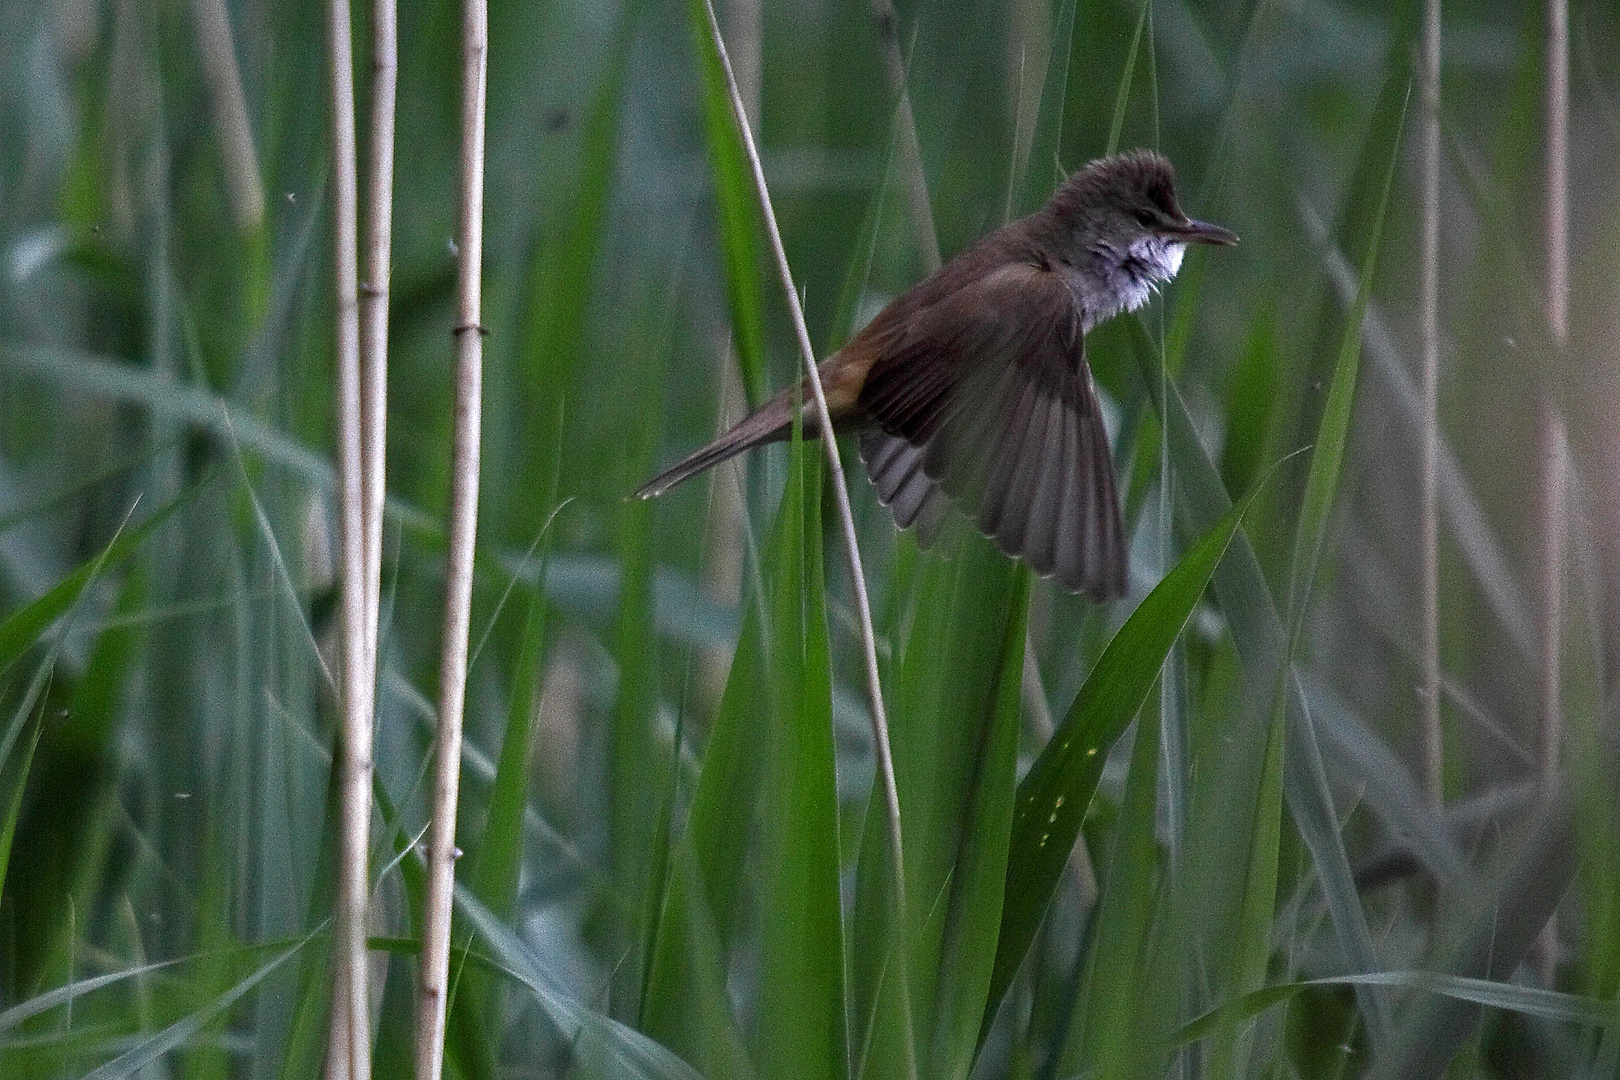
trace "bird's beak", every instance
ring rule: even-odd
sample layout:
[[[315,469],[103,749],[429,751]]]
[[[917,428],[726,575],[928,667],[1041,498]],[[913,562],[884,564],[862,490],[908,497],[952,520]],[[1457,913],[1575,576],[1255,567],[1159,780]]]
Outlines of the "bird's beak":
[[[1183,242],[1197,242],[1228,246],[1237,244],[1240,240],[1235,234],[1219,225],[1188,219],[1179,224],[1163,230],[1164,235]]]

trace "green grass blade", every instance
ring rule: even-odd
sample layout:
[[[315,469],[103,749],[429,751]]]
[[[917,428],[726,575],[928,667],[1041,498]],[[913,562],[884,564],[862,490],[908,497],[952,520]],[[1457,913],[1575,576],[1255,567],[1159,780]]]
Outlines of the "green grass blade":
[[[1252,1020],[1271,1008],[1315,987],[1368,985],[1423,991],[1457,1001],[1513,1012],[1554,1023],[1571,1023],[1593,1028],[1614,1029],[1620,1022],[1612,1002],[1603,999],[1496,981],[1418,970],[1406,970],[1339,976],[1271,985],[1245,994],[1203,1014],[1181,1027],[1173,1040],[1183,1046],[1207,1037],[1220,1025]]]
[[[1297,525],[1290,575],[1290,630],[1285,648],[1286,666],[1279,669],[1251,826],[1246,831],[1249,842],[1235,942],[1226,966],[1226,992],[1241,995],[1263,986],[1272,947],[1272,924],[1275,907],[1285,770],[1283,748],[1288,730],[1288,695],[1284,683],[1290,676],[1333,504],[1352,417],[1361,351],[1361,327],[1370,292],[1399,150],[1404,102],[1368,243],[1356,300],[1348,317],[1313,450]],[[1244,1076],[1248,1047],[1240,1025],[1224,1025],[1219,1029],[1210,1057],[1212,1076]],[[1312,772],[1295,769],[1295,777],[1310,777]]]
[[[632,1003],[626,1016],[634,1016],[642,996],[652,919],[664,887],[665,830],[661,812],[670,796],[669,754],[678,754],[678,747],[665,747],[658,735],[657,639],[653,627],[653,506],[643,499],[624,500],[618,508],[617,546],[623,571],[618,615],[613,628],[613,650],[619,674],[609,737],[606,784],[609,801],[609,867],[615,893],[631,899],[639,920],[632,923],[614,913],[613,950],[629,956],[616,970],[614,1000]],[[630,440],[635,446],[621,479],[651,472],[652,446],[644,431]]]
[[[732,112],[718,50],[712,36],[702,0],[688,0],[688,13],[698,58],[704,128],[716,190],[722,260],[732,324],[732,338],[749,407],[757,407],[767,396],[763,293],[759,282],[763,247],[761,223],[751,176],[737,122]]]
[[[117,566],[135,552],[148,537],[189,497],[189,493],[178,496],[134,528],[121,530],[99,555],[81,565],[44,593],[7,616],[0,624],[0,672],[5,671],[59,619],[70,611],[89,585],[105,570]]]
[[[1060,165],[1065,114],[1070,92],[1069,86],[1077,0],[1060,0],[1053,6],[1050,24],[1052,48],[1040,97],[1040,108],[1031,142],[1029,157],[1021,177],[1022,205],[1014,207],[1014,212],[1026,212],[1048,199],[1061,180]]]
[[[700,1074],[667,1049],[646,1036],[584,1005],[560,983],[532,947],[497,918],[463,887],[456,888],[456,908],[486,944],[495,964],[532,992],[536,1000],[572,1046],[578,1058],[604,1062],[614,1075],[641,1080],[701,1080]]]
[[[941,952],[929,1076],[967,1078],[973,1062],[995,959],[1003,906],[1010,833],[1016,789],[1016,767],[1027,626],[1031,573],[1021,568],[1017,571],[1012,603],[1006,619],[1000,661],[995,677],[992,713],[986,723],[982,749],[975,755],[981,766],[970,794],[961,848],[952,877],[953,900]]]
[[[1402,145],[1401,140],[1410,93],[1409,86],[1394,129],[1389,162],[1373,219],[1354,301],[1349,312],[1318,429],[1298,519],[1290,576],[1290,660],[1296,648],[1338,488],[1359,373],[1364,319],[1371,293],[1386,216]]]
[[[543,239],[526,273],[529,301],[521,310],[516,361],[522,379],[539,391],[529,399],[529,412],[505,442],[504,466],[513,476],[494,470],[492,489],[524,494],[525,498],[510,498],[498,507],[490,532],[496,535],[531,535],[534,527],[558,502],[558,493],[547,485],[526,482],[536,461],[553,461],[559,447],[567,447],[564,406],[582,394],[582,373],[591,371],[588,349],[599,258],[609,235],[610,207],[618,165],[626,80],[643,3],[631,0],[612,14],[614,22],[602,72],[589,88],[572,179],[572,198],[543,201],[537,223]],[[573,460],[567,451],[561,464],[564,478]],[[486,424],[495,430],[501,415],[497,411]]]
[[[1105,868],[1082,997],[1076,1015],[1080,1038],[1071,1038],[1062,1071],[1093,1070],[1098,1075],[1119,1078],[1159,1074],[1159,1049],[1147,1042],[1151,1011],[1158,1003],[1149,987],[1166,985],[1170,979],[1155,979],[1147,949],[1160,876],[1160,861],[1156,836],[1159,769],[1159,719],[1148,713],[1138,723],[1124,795],[1115,824],[1113,845]]]
[[[287,961],[299,953],[312,938],[306,938],[282,952],[220,995],[210,1000],[207,1005],[149,1037],[142,1039],[123,1054],[86,1074],[82,1080],[127,1080],[171,1052],[182,1047]]]
[[[0,749],[0,884],[5,881],[13,839],[36,748],[38,744],[43,724],[36,710],[48,685],[55,666],[55,655],[50,655],[41,661],[7,727]],[[4,1030],[4,1015],[0,1013],[0,1031]]]
[[[1283,811],[1284,751],[1286,740],[1286,716],[1280,708],[1274,710],[1265,741],[1265,751],[1249,834],[1250,840],[1237,925],[1238,936],[1227,966],[1227,985],[1241,994],[1263,987],[1272,951],[1275,918]],[[1246,1076],[1249,1047],[1242,1017],[1234,1017],[1218,1027],[1209,1058],[1209,1075],[1217,1078]]]
[[[1008,748],[1008,694],[1015,693],[1023,670],[1014,644],[1023,642],[1025,571],[978,535],[964,535],[948,560],[937,553],[919,553],[914,591],[905,603],[915,612],[888,676],[892,752],[905,840],[906,927],[897,926],[890,893],[893,871],[877,787],[869,804],[857,867],[851,958],[851,1039],[857,1049],[857,1075],[904,1078],[915,1065],[918,1076],[963,1076],[971,1058],[963,1049],[964,1012],[983,1009],[985,950],[993,945],[994,927],[985,922],[1004,885],[989,870],[1001,861],[1013,764]],[[960,936],[976,926],[992,939],[969,942]],[[908,1025],[901,1002],[912,1006]]]
[[[1469,899],[1466,912],[1451,920],[1454,937],[1434,966],[1448,975],[1471,979],[1508,979],[1524,961],[1574,879],[1577,858],[1570,799],[1567,792],[1557,792],[1544,799],[1505,842],[1506,852],[1494,887],[1477,890]],[[1471,1000],[1449,996],[1418,1001],[1403,1011],[1399,1028],[1377,1056],[1367,1076],[1381,1080],[1420,1080],[1442,1076],[1459,1049],[1476,1034],[1480,1006]]]
[[[1285,748],[1285,794],[1290,813],[1312,856],[1341,948],[1354,972],[1377,970],[1371,935],[1350,870],[1306,698],[1298,679],[1290,675],[1284,686],[1289,718]],[[1248,538],[1239,530],[1233,538],[1232,557],[1221,564],[1212,582],[1238,652],[1251,680],[1272,688],[1284,667],[1287,639],[1275,602]],[[1174,383],[1168,383],[1168,399],[1161,399],[1155,354],[1140,324],[1133,324],[1134,353],[1166,425],[1182,491],[1194,526],[1222,518],[1233,506]],[[1375,1041],[1386,1038],[1391,1028],[1387,997],[1376,987],[1358,987],[1358,998]]]
[[[642,1029],[666,1043],[705,1073],[720,1076],[746,1075],[751,1068],[742,1031],[732,1015],[727,988],[727,951],[739,935],[747,877],[746,859],[756,824],[760,782],[767,751],[759,718],[770,712],[765,605],[748,602],[726,686],[709,738],[683,833],[672,846],[670,879],[654,926],[641,1020]],[[767,549],[773,552],[782,544],[780,520]]]
[[[764,602],[750,606],[682,839],[675,847],[676,868],[659,917],[644,1017],[647,1030],[666,1037],[701,1068],[717,1075],[740,1075],[753,1068],[741,1051],[727,999],[724,950],[736,940],[749,891],[758,890],[759,983],[749,1046],[761,1075],[842,1077],[847,1063],[843,1016],[843,941],[838,886],[839,859],[830,670],[820,552],[818,465],[797,439],[790,448],[789,480],[771,539],[761,553],[767,564]]]
[[[1224,554],[1252,494],[1217,523],[1140,604],[1108,644],[1067,715],[1019,787],[1008,867],[1005,907],[985,1022],[989,1021],[1028,950],[1074,844],[1110,746],[1133,720],[1158,676],[1162,664]]]
[[[524,831],[524,811],[527,801],[535,728],[536,690],[544,654],[546,606],[537,592],[530,599],[511,679],[511,689],[503,741],[490,793],[484,833],[477,851],[475,867],[469,875],[474,893],[499,917],[512,919],[517,895]],[[544,553],[539,560],[543,576],[545,562]]]
[[[760,984],[751,1044],[760,1075],[841,1079],[847,1071],[843,990],[843,943],[838,874],[840,866],[831,697],[831,675],[821,563],[820,468],[802,439],[792,443],[789,480],[779,513],[778,544],[764,556],[774,563],[768,588],[771,629],[768,698],[762,780],[754,816],[759,830]]]
[[[1142,38],[1143,30],[1147,22],[1150,0],[1143,0],[1141,9],[1126,57],[1123,70],[1116,94],[1104,156],[1111,156],[1118,150],[1120,138],[1123,130],[1131,85]]]

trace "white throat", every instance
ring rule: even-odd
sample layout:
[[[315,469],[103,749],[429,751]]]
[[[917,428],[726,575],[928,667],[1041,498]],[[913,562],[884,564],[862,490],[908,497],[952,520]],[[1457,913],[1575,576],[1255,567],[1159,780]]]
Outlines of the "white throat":
[[[1084,331],[1117,314],[1136,310],[1145,304],[1159,285],[1172,279],[1180,269],[1187,245],[1155,235],[1145,235],[1135,240],[1122,252],[1109,246],[1097,252],[1099,280],[1088,284],[1091,303],[1085,306]]]

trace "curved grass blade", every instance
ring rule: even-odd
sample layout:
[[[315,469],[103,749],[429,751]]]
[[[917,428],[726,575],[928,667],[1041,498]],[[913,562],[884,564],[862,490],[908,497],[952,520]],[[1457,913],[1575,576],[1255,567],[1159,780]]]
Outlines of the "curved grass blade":
[[[1162,717],[1154,717],[1150,708],[1138,724],[1131,759],[1095,919],[1082,995],[1060,1075],[1085,1069],[1110,1078],[1155,1075],[1162,1065],[1157,1047],[1144,1044],[1151,1025],[1151,1012],[1160,1002],[1160,995],[1145,989],[1169,981],[1153,979],[1148,945],[1162,868],[1156,835]]]
[[[1577,856],[1570,797],[1562,791],[1549,794],[1520,832],[1495,888],[1480,890],[1465,915],[1457,919],[1454,943],[1434,965],[1451,977],[1500,980],[1510,977],[1525,958],[1574,879]],[[1427,1080],[1445,1075],[1453,1056],[1478,1030],[1479,1005],[1471,999],[1449,996],[1418,1001],[1404,1011],[1399,1029],[1366,1075],[1377,1080]]]
[[[1014,571],[1013,594],[1006,617],[999,664],[995,672],[991,704],[964,819],[961,845],[951,876],[952,895],[940,952],[939,979],[934,994],[934,1028],[928,1058],[933,1076],[967,1078],[974,1061],[986,992],[993,972],[1002,911],[1016,783],[1018,749],[1028,609],[1032,575],[1021,566]]]
[[[1254,496],[1253,492],[1224,516],[1147,596],[1111,640],[1082,687],[1076,701],[1019,787],[1014,817],[1000,935],[983,1027],[987,1027],[1029,948],[1071,852],[1110,747],[1135,716],[1153,686],[1165,658],[1204,591]]]
[[[840,864],[831,695],[832,683],[821,560],[820,467],[802,439],[794,439],[769,592],[770,618],[768,695],[771,705],[764,737],[760,798],[754,810],[759,829],[760,985],[750,1046],[761,1075],[843,1080],[848,1064],[844,1014],[843,934],[838,875]]]
[[[948,1078],[967,1075],[975,1050],[998,930],[1014,787],[1018,692],[1021,685],[1027,572],[980,536],[965,536],[950,559],[921,552],[906,606],[917,613],[898,641],[890,677],[896,788],[906,829],[904,922],[892,897],[893,867],[880,816],[868,810],[859,858],[851,940],[851,1039],[857,1048],[855,1075],[874,1078],[917,1076]]]
[[[574,1045],[576,1057],[602,1062],[610,1075],[650,1080],[701,1080],[700,1075],[672,1052],[646,1036],[587,1007],[560,986],[531,947],[480,903],[464,886],[457,886],[455,901],[460,913],[489,946],[496,965],[532,991],[547,1016]]]
[[[1225,560],[1211,581],[1243,665],[1257,685],[1271,687],[1281,670],[1289,673],[1284,687],[1289,715],[1285,746],[1285,795],[1292,819],[1311,854],[1341,949],[1353,971],[1368,972],[1378,969],[1371,937],[1341,837],[1312,720],[1299,679],[1284,665],[1287,643],[1285,629],[1251,543],[1239,530],[1232,541],[1232,558]],[[1194,525],[1228,514],[1232,504],[1174,383],[1161,388],[1155,352],[1139,322],[1129,322],[1137,363],[1166,427],[1183,494]],[[1392,1030],[1387,999],[1378,987],[1359,987],[1358,997],[1370,1032],[1379,1042]]]
[[[1117,151],[1124,124],[1129,98],[1129,93],[1144,28],[1147,21],[1149,6],[1148,0],[1144,0],[1126,57],[1124,68],[1116,94],[1104,156],[1111,156]]]
[[[716,187],[722,259],[732,324],[732,336],[749,408],[755,408],[764,401],[767,391],[764,332],[764,303],[759,274],[763,246],[761,225],[750,172],[738,127],[730,105],[725,77],[702,0],[689,0],[688,9],[699,60],[705,134]]]
[[[1592,1028],[1612,1029],[1620,1025],[1620,1017],[1609,1000],[1489,980],[1418,970],[1405,970],[1338,976],[1271,985],[1242,995],[1202,1014],[1179,1029],[1172,1038],[1175,1045],[1186,1045],[1210,1036],[1218,1026],[1252,1020],[1274,1006],[1289,1000],[1307,990],[1320,987],[1369,985],[1425,991],[1457,1001],[1513,1012],[1554,1023],[1571,1023]]]
[[[176,509],[183,504],[192,492],[188,491],[172,500],[135,528],[121,531],[100,554],[82,564],[43,594],[0,621],[0,673],[5,670],[43,635],[51,625],[70,610],[91,583],[103,570],[117,565],[134,552],[149,535]]]
[[[1263,985],[1272,948],[1272,915],[1276,895],[1284,784],[1287,773],[1283,751],[1289,728],[1287,682],[1290,678],[1335,497],[1351,421],[1361,353],[1361,328],[1370,293],[1400,146],[1407,101],[1403,100],[1354,302],[1349,312],[1310,461],[1291,561],[1288,629],[1284,665],[1278,669],[1255,807],[1248,834],[1250,838],[1237,938],[1227,962],[1227,992],[1241,994]],[[1241,1025],[1219,1027],[1210,1058],[1216,1076],[1240,1076],[1246,1073],[1247,1043]],[[1309,734],[1301,724],[1301,742]],[[1295,777],[1313,775],[1296,769]]]
[[[1396,167],[1400,159],[1401,139],[1410,96],[1409,85],[1394,127],[1389,164],[1386,169],[1353,304],[1349,311],[1311,459],[1298,520],[1290,573],[1290,661],[1297,645],[1327,530],[1329,516],[1335,500],[1351,420],[1362,350],[1362,328],[1370,297]]]
[[[837,876],[839,861],[830,670],[820,552],[819,471],[800,438],[791,443],[789,479],[771,540],[763,549],[765,594],[748,613],[682,838],[674,845],[673,866],[651,949],[643,1025],[706,1071],[730,1077],[749,1074],[842,1077],[847,1066],[843,1013],[843,940]],[[758,929],[758,984],[748,1056],[727,996],[725,951],[749,929]],[[749,908],[758,908],[757,928],[740,925]]]
[[[169,1052],[182,1046],[297,953],[314,938],[313,933],[288,948],[205,1006],[140,1042],[129,1050],[87,1074],[82,1080],[122,1080],[134,1076]]]

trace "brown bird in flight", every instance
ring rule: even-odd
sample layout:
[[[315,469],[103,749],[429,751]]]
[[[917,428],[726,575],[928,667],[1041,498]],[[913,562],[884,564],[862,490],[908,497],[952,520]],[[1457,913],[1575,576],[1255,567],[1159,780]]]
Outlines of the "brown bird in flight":
[[[939,527],[953,502],[1008,554],[1025,560],[1037,573],[1099,600],[1125,593],[1127,552],[1104,422],[1082,346],[1085,332],[1113,315],[1136,309],[1178,272],[1187,243],[1235,244],[1237,237],[1222,227],[1189,219],[1176,203],[1173,166],[1155,151],[1136,151],[1093,162],[1069,178],[1043,208],[980,239],[889,305],[818,369],[835,431],[855,431],[868,474],[901,529],[914,525],[925,544]],[[806,438],[820,434],[807,379],[771,400],[714,441],[661,473],[635,494],[647,499],[749,448],[789,437],[796,404]]]

